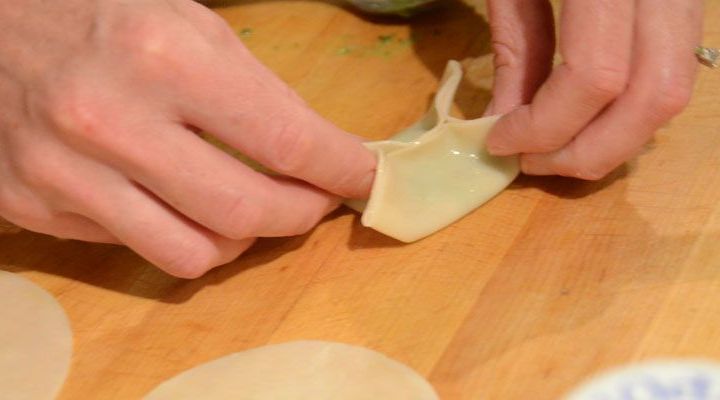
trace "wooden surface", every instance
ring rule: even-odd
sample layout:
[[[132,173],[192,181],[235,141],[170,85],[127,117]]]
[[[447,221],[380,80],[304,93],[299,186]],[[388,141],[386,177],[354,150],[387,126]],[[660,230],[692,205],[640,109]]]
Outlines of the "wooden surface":
[[[69,314],[76,337],[74,362],[61,399],[136,399],[175,373],[226,354],[261,345],[299,339],[334,340],[373,348],[404,362],[429,378],[444,399],[555,399],[597,370],[637,360],[661,357],[720,357],[720,71],[702,70],[691,107],[661,132],[649,151],[604,182],[590,183],[558,178],[520,178],[509,190],[453,226],[421,242],[405,246],[359,225],[357,216],[340,210],[310,234],[296,238],[263,240],[242,258],[195,281],[184,281],[166,276],[123,248],[61,241],[26,232],[0,234],[0,268],[21,273],[55,294]],[[237,30],[253,29],[243,40],[264,61],[325,116],[349,131],[379,139],[419,118],[425,109],[446,61],[488,54],[487,23],[468,7],[456,3],[441,12],[408,22],[370,20],[326,2],[249,2],[219,9]],[[489,96],[486,90],[464,87],[458,107],[466,115],[478,115]],[[720,21],[720,1],[707,1],[707,21]],[[706,44],[720,45],[720,26],[707,26]],[[382,47],[376,37],[391,34],[400,40]],[[401,41],[413,33],[414,43]]]

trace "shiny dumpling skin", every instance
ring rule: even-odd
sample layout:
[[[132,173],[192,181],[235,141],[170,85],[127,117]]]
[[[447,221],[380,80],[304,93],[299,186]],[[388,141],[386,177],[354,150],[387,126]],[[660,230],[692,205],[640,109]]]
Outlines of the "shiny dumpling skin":
[[[497,195],[513,181],[519,172],[519,163],[516,157],[494,157],[485,151],[485,138],[499,117],[488,117],[471,120],[462,120],[448,116],[456,89],[462,77],[461,66],[455,61],[449,61],[437,94],[427,115],[416,124],[398,133],[389,140],[365,143],[367,147],[375,152],[378,158],[378,167],[370,198],[367,202],[351,201],[347,203],[351,208],[363,212],[362,224],[401,241],[410,242],[423,238],[449,225]]]

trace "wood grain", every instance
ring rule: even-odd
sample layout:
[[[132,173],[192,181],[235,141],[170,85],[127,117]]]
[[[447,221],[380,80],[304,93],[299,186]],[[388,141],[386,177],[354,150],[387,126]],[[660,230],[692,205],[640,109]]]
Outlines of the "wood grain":
[[[56,240],[24,231],[0,233],[0,268],[21,273],[51,291],[68,311],[76,336],[74,363],[61,399],[137,399],[160,382],[182,370],[223,355],[264,344],[300,339],[334,340],[373,348],[406,363],[428,377],[445,399],[555,399],[592,374],[610,366],[659,357],[720,358],[720,101],[720,72],[702,70],[690,108],[660,132],[649,150],[605,181],[591,183],[559,178],[520,178],[509,190],[466,218],[426,240],[406,246],[361,227],[355,214],[339,210],[307,236],[292,238],[263,240],[242,258],[195,281],[177,280],[161,273],[124,248]],[[242,38],[249,48],[321,113],[345,129],[372,138],[382,138],[422,116],[447,59],[477,58],[489,54],[487,22],[470,7],[455,2],[436,12],[410,21],[369,19],[331,3],[271,1],[227,5],[217,9],[238,31],[250,27],[253,33]],[[488,99],[488,90],[466,81],[456,111],[469,116],[478,116]],[[720,25],[707,23],[706,44],[720,45]],[[720,2],[707,0],[706,21],[720,21]],[[377,36],[392,34],[401,41],[379,48]],[[401,42],[412,35],[414,42]]]

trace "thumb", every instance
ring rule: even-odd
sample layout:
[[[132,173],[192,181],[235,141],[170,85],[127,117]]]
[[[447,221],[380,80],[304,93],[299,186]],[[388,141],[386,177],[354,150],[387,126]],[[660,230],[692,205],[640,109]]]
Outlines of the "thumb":
[[[495,72],[493,88],[493,97],[485,115],[505,114],[520,105],[529,103],[537,90],[552,71],[552,59],[555,45],[554,30],[554,22],[551,4],[546,0],[488,0],[487,4],[493,51],[495,55],[494,64]]]

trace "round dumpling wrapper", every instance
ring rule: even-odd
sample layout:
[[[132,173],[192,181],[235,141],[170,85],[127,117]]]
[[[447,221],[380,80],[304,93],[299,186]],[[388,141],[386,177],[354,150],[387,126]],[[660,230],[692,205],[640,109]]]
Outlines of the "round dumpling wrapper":
[[[60,390],[68,374],[72,353],[72,334],[67,316],[61,306],[49,293],[21,276],[0,270],[0,398],[19,400],[35,400],[54,399]]]
[[[326,399],[363,400],[391,399],[396,400],[437,400],[438,396],[427,381],[410,368],[379,353],[365,348],[338,343],[318,341],[298,341],[257,348],[223,357],[184,372],[158,386],[147,396],[145,400],[188,399],[219,400],[224,399],[261,400],[322,400]]]

